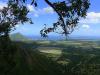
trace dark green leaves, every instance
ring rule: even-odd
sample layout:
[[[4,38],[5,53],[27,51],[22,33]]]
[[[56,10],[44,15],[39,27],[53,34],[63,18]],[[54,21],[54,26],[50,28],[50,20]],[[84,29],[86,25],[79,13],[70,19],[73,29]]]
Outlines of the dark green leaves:
[[[34,0],[32,0],[31,5],[34,4]]]
[[[58,1],[54,2],[50,2],[50,0],[44,0],[48,5],[52,7],[54,11],[58,14],[58,21],[54,23],[53,22],[53,27],[47,28],[48,29],[44,29],[40,32],[44,32],[42,33],[47,34],[50,32],[53,32],[57,30],[58,27],[61,27],[62,29],[61,33],[66,35],[67,37],[67,34],[73,33],[72,32],[75,28],[77,25],[80,18],[85,18],[86,14],[90,4],[89,1],[90,0],[68,0],[60,1],[56,2]],[[33,1],[29,4],[34,4],[35,7],[37,7],[37,1],[35,0],[31,0]],[[20,1],[23,3],[27,2],[25,1],[27,0],[16,0],[17,2]],[[22,12],[21,14],[23,14]]]
[[[35,7],[37,7],[37,2],[34,3]]]
[[[45,0],[47,3],[48,4],[51,6],[58,15],[59,17],[57,22],[55,23],[53,23],[53,27],[51,28],[54,30],[48,31],[49,28],[44,29],[46,30],[42,29],[45,30],[43,32],[44,34],[48,34],[50,32],[55,32],[53,31],[57,32],[56,31],[60,26],[62,29],[62,31],[60,33],[65,35],[66,36],[74,31],[74,30],[77,25],[80,18],[84,18],[85,17],[90,4],[89,1],[90,0],[68,0],[60,2],[57,2],[53,3],[48,0]]]
[[[4,7],[0,12],[0,36],[8,34],[6,35],[8,35],[11,30],[15,28],[13,27],[16,27],[16,25],[22,23],[22,24],[26,22],[28,22],[32,23],[31,19],[27,17],[27,15],[29,12],[26,6],[22,4],[18,4],[17,2],[10,0],[9,0],[8,5],[8,7]]]

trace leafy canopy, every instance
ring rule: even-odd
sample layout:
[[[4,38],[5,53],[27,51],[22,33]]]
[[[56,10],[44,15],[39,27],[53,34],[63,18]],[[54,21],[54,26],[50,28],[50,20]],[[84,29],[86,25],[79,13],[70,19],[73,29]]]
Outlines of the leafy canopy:
[[[58,21],[54,23],[53,23],[52,27],[49,28],[45,27],[40,31],[41,36],[43,37],[47,37],[47,34],[51,32],[56,32],[62,34],[64,34],[66,36],[74,31],[74,30],[77,25],[80,18],[85,18],[86,14],[90,4],[89,1],[90,0],[69,0],[59,1],[59,0],[55,2],[50,2],[50,0],[44,0],[48,5],[52,7],[54,11],[58,14]],[[38,5],[37,0],[32,0],[31,4],[34,4],[36,7]],[[58,32],[57,31],[57,30],[60,26],[61,29],[60,30],[62,31]],[[21,0],[25,3],[27,0]],[[20,0],[16,0],[17,2]]]
[[[27,17],[28,12],[29,12],[25,5],[23,4],[18,4],[12,0],[9,0],[8,3],[7,7],[4,7],[4,8],[0,10],[0,36],[8,36],[11,30],[15,28],[16,25],[22,23],[22,24],[26,22],[31,22],[31,19]]]
[[[40,32],[43,37],[47,37],[47,34],[50,32],[56,32],[56,31],[60,26],[61,30],[60,28],[61,31],[56,33],[63,34],[66,36],[74,31],[74,30],[78,23],[79,19],[83,17],[84,19],[85,17],[90,4],[89,1],[90,0],[67,0],[60,2],[59,1],[54,3],[50,2],[49,0],[45,0],[47,4],[51,6],[58,15],[58,21],[54,23],[53,22],[53,26],[49,28],[46,28],[46,27],[40,31]]]
[[[58,18],[57,22],[53,23],[52,27],[49,28],[45,27],[40,31],[41,36],[43,37],[47,37],[47,34],[51,32],[56,32],[62,34],[64,34],[66,36],[74,31],[74,30],[77,25],[80,18],[85,18],[86,14],[90,4],[89,1],[90,0],[69,0],[59,1],[59,0],[56,2],[52,2],[49,0],[44,0],[49,6],[53,8],[54,11],[58,14]],[[2,17],[0,25],[0,35],[4,33],[1,32],[10,31],[12,30],[10,29],[19,23],[23,23],[26,22],[30,20],[27,16],[27,15],[29,11],[28,12],[26,5],[24,4],[28,1],[26,0],[8,0],[8,5],[7,9],[6,7],[2,10],[0,12]],[[34,5],[36,8],[38,5],[37,0],[32,0],[32,2],[30,4]],[[60,30],[62,31],[58,32],[57,31],[57,30],[60,26],[61,29]]]

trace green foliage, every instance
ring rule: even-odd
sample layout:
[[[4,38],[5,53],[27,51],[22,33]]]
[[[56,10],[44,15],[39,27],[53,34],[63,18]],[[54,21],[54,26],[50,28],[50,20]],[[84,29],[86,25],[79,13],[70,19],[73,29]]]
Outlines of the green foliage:
[[[46,28],[46,27],[40,31],[40,32],[43,37],[47,37],[47,34],[51,32],[55,32],[61,34],[63,34],[67,37],[68,34],[72,33],[77,25],[80,18],[85,18],[86,14],[90,4],[89,1],[90,0],[68,0],[60,2],[58,1],[59,2],[55,2],[53,3],[48,0],[45,0],[46,3],[51,6],[58,15],[58,21],[54,23],[53,22],[53,27],[49,28]],[[60,26],[62,30],[59,32],[56,31]]]
[[[58,21],[54,23],[53,22],[53,26],[49,28],[44,27],[40,32],[41,36],[43,37],[47,37],[47,34],[51,32],[55,32],[58,33],[63,34],[67,37],[68,34],[72,33],[77,25],[80,18],[85,18],[86,14],[90,4],[89,0],[70,0],[60,1],[52,2],[49,0],[44,0],[49,6],[53,8],[53,9],[58,15]],[[37,0],[32,0],[31,4],[34,4],[35,7],[39,6],[37,4]],[[28,1],[26,0],[15,0],[15,1],[23,3],[24,1],[24,3]],[[61,31],[59,32],[55,31],[60,27],[61,27]]]
[[[2,9],[0,9],[0,71],[1,75],[6,75],[6,73],[10,71],[15,66],[14,57],[15,52],[16,54],[17,47],[14,43],[13,45],[9,37],[9,33],[17,26],[15,25],[22,23],[22,24],[26,22],[30,22],[32,21],[28,18],[27,17],[28,12],[29,12],[25,5],[23,4],[18,4],[12,0],[9,0],[8,3],[7,7],[5,7]]]
[[[4,9],[0,10],[0,75],[34,75],[32,74],[39,75],[67,75],[65,74],[72,75],[87,75],[92,74],[100,75],[99,70],[97,62],[99,63],[100,62],[99,57],[100,57],[98,54],[100,53],[98,49],[93,48],[90,50],[89,48],[85,48],[81,47],[77,48],[76,46],[66,46],[66,44],[60,45],[62,44],[56,45],[58,44],[52,45],[56,42],[51,42],[51,46],[54,47],[62,47],[59,49],[63,49],[60,57],[56,57],[58,58],[56,60],[52,60],[39,52],[36,51],[38,46],[42,46],[36,42],[31,44],[27,44],[20,42],[16,44],[16,43],[10,41],[9,34],[11,30],[15,28],[17,24],[28,22],[32,23],[32,21],[27,17],[28,11],[26,6],[25,5],[26,0],[8,0],[8,6],[3,8]],[[48,0],[45,0],[46,3],[51,6],[58,15],[58,21],[55,23],[53,23],[53,27],[49,28],[47,28],[45,27],[42,31],[41,29],[41,34],[43,37],[47,37],[47,34],[52,31],[55,32],[59,26],[61,27],[63,31],[60,33],[66,35],[71,33],[77,25],[79,19],[86,16],[87,10],[89,7],[89,0],[68,0],[60,2],[55,2],[53,3]],[[38,6],[36,0],[32,0],[31,4],[35,4],[34,5],[36,8]],[[93,61],[96,59],[96,62]],[[95,51],[93,51],[93,49],[95,49]],[[48,46],[49,44],[45,45]],[[32,50],[34,49],[35,51]],[[92,50],[92,52],[90,51]],[[88,53],[90,54],[87,54]],[[82,55],[83,54],[85,55]]]
[[[25,5],[23,4],[18,4],[12,0],[9,0],[8,2],[8,6],[3,8],[3,9],[0,10],[0,37],[3,36],[7,36],[5,37],[9,36],[10,31],[14,30],[14,29],[18,23],[19,24],[22,23],[22,24],[26,22],[28,22],[32,23],[30,18],[27,17],[28,12],[29,12]]]
[[[7,59],[3,57],[3,59],[0,55],[0,75],[34,75],[67,75],[99,75],[100,73],[100,47],[99,49],[100,43],[98,42],[93,42],[83,41],[85,42],[79,41],[45,41],[39,41],[35,42],[29,41],[31,42],[12,42],[11,48],[9,49],[13,50],[17,50],[13,52],[15,53],[11,53],[13,51],[10,51],[9,55],[9,60],[7,57]],[[11,57],[10,56],[12,54],[13,54],[13,58]],[[48,51],[46,50],[52,50],[50,51],[46,52]],[[59,53],[60,49],[62,51]],[[2,43],[0,46],[1,47]],[[43,50],[45,51],[40,51]],[[54,49],[54,53],[53,51]],[[57,51],[58,49],[58,53]],[[11,45],[11,42],[10,43]]]
[[[44,55],[37,51],[37,50],[35,51],[28,47],[27,49],[27,45],[28,45],[27,43],[19,42],[12,43],[15,44],[16,44],[17,49],[16,50],[16,51],[13,56],[14,59],[11,60],[15,63],[11,64],[11,62],[8,63],[7,61],[2,61],[3,63],[0,62],[1,63],[0,66],[0,75],[62,75],[62,73],[60,69],[60,65],[59,65],[55,62],[51,60]],[[32,42],[32,46],[34,45]],[[2,60],[4,60],[3,57]]]
[[[63,75],[68,75],[66,74],[71,75],[99,75],[100,73],[100,48],[98,48],[100,45],[100,43],[96,42],[88,41],[49,41],[48,45],[44,43],[42,43],[41,42],[41,41],[37,41],[39,42],[37,43],[41,43],[38,47],[37,47],[40,51],[41,53],[43,49],[44,50],[43,53],[45,55],[48,57],[49,57],[60,65],[62,65],[61,68],[61,69],[63,73]],[[62,53],[60,55],[56,55],[55,51],[56,49],[60,49]],[[47,50],[51,50],[54,49],[55,49],[54,52],[52,50],[52,53],[48,53],[50,52]],[[46,53],[47,51],[49,52],[47,53]],[[42,41],[43,42],[44,42],[46,41]],[[55,57],[54,55],[55,53]],[[41,48],[38,48],[39,47]],[[57,59],[54,59],[55,58]]]
[[[5,44],[3,39],[3,42],[2,42],[2,39],[0,39],[0,73],[1,75],[6,75],[7,72],[11,71],[15,65],[16,65],[14,61],[14,55],[16,53],[17,50],[18,49],[16,45],[18,46],[10,41],[6,41],[6,43]],[[4,38],[3,38],[4,39]]]

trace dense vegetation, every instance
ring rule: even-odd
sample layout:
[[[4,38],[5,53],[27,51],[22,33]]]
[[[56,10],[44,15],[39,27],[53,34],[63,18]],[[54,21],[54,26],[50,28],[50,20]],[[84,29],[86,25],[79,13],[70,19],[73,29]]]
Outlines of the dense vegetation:
[[[31,75],[35,74],[36,75],[41,75],[39,74],[44,75],[54,75],[58,74],[56,75],[61,75],[60,69],[57,69],[60,67],[56,67],[59,65],[55,63],[57,62],[50,61],[47,57],[46,57],[43,55],[39,54],[39,52],[37,51],[33,51],[34,50],[34,46],[32,51],[32,48],[31,50],[31,45],[29,44],[27,44],[19,42],[13,42],[13,44],[14,44],[12,47],[14,51],[14,49],[17,50],[13,52],[15,52],[13,56],[13,60],[12,58],[10,59],[9,60],[7,56],[4,60],[4,54],[2,59],[2,56],[0,59],[0,75]],[[31,44],[33,45],[36,43]],[[13,46],[15,45],[16,43],[16,46]],[[10,54],[9,55],[10,57]]]
[[[28,41],[26,42],[12,42],[12,43],[17,45],[16,52],[14,55],[13,59],[10,59],[14,61],[12,62],[8,60],[8,62],[1,58],[0,59],[1,63],[0,61],[0,74],[3,75],[99,75],[100,73],[100,45],[99,41],[65,41]],[[13,50],[15,48],[14,45],[12,46]]]
[[[100,73],[100,49],[100,44],[97,42],[90,42],[86,41],[84,42],[80,41],[74,42],[76,41],[57,41],[59,42],[51,41],[39,41],[35,42],[29,41],[25,42],[11,41],[9,37],[9,34],[12,29],[18,24],[22,24],[26,22],[28,22],[32,23],[31,19],[27,17],[28,12],[29,12],[25,4],[26,0],[8,0],[8,5],[1,10],[0,11],[0,75],[99,75]],[[66,1],[59,2],[50,2],[49,0],[45,0],[46,3],[53,8],[53,9],[58,15],[58,21],[54,23],[53,22],[53,27],[49,28],[45,28],[42,30],[40,32],[43,37],[46,37],[49,32],[56,31],[56,30],[59,26],[61,27],[63,31],[60,33],[65,35],[66,36],[72,32],[77,25],[78,22],[80,18],[85,17],[90,4],[89,1],[90,0],[67,0],[67,4]],[[32,5],[33,3],[36,7],[37,5],[37,4],[36,0],[32,0]],[[27,40],[26,37],[25,40]]]
[[[45,53],[47,57],[54,58],[52,59],[58,63],[58,64],[62,65],[62,71],[64,74],[65,75],[99,75],[100,73],[100,43],[96,41],[95,42],[89,41],[64,41],[60,42],[62,41],[54,42],[54,41],[52,42],[46,42],[40,45],[41,48],[40,51]],[[42,49],[43,47],[43,51],[41,51]],[[61,50],[61,52],[58,51]],[[48,51],[51,50],[53,51]],[[44,44],[46,45],[43,45]]]

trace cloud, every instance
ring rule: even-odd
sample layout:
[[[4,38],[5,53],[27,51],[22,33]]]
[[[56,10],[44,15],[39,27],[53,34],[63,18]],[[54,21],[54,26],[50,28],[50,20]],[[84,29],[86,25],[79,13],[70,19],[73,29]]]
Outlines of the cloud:
[[[38,11],[40,10],[36,10],[33,5],[27,4],[27,7],[29,11],[29,14],[33,14],[34,17],[38,17],[39,16]]]
[[[42,9],[38,8],[35,8],[33,5],[27,4],[27,7],[30,12],[29,14],[33,14],[35,18],[36,17],[39,17],[39,15],[51,14],[55,13],[54,12],[52,8],[48,6],[49,7],[40,8]],[[7,7],[7,3],[5,2],[0,1],[0,9],[3,9],[3,7]]]
[[[82,19],[81,18],[80,23],[92,24],[95,24],[100,23],[100,13],[92,12],[88,12],[90,13],[87,13],[86,19]]]
[[[0,10],[4,8],[2,7],[7,7],[7,4],[5,2],[1,2],[0,0]]]
[[[35,18],[36,17],[39,17],[39,15],[52,14],[54,13],[53,9],[50,7],[40,8],[42,9],[36,8],[38,9],[34,8],[35,7],[29,4],[27,4],[27,7],[30,12],[29,14],[33,14]]]
[[[45,13],[49,13],[53,14],[54,12],[54,10],[50,7],[45,7],[47,8],[43,8],[43,10]]]
[[[29,4],[27,4],[27,7],[30,12],[34,12],[35,10],[33,6]]]
[[[15,28],[17,28],[21,25],[15,25]]]
[[[89,25],[85,24],[84,25],[83,23],[82,28],[87,29],[91,28],[90,27]]]

